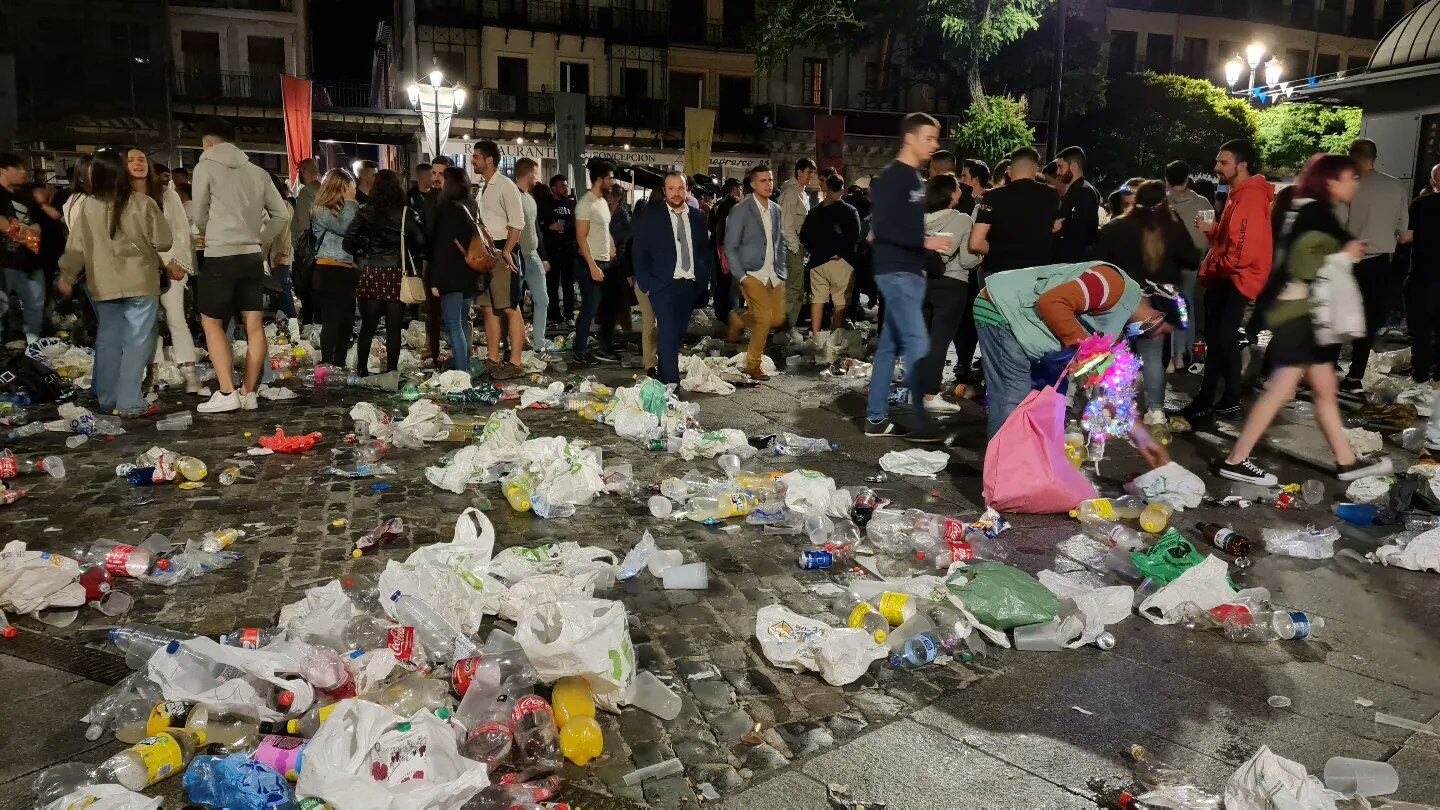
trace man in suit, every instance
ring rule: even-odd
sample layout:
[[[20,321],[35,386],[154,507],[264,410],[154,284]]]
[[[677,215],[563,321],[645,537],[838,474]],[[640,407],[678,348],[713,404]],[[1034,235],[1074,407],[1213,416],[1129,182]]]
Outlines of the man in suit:
[[[757,382],[770,379],[761,371],[761,361],[770,331],[785,322],[786,249],[782,227],[780,206],[773,201],[774,180],[769,166],[761,164],[751,170],[752,195],[734,206],[727,218],[724,251],[732,276],[739,278],[747,309],[742,321],[751,330],[745,373]],[[738,342],[740,333],[733,321],[727,340]]]
[[[665,205],[648,204],[635,220],[632,241],[632,257],[634,276],[639,296],[647,298],[658,326],[657,358],[660,381],[679,384],[678,351],[700,291],[708,290],[712,272],[713,253],[710,246],[704,214],[687,204],[686,180],[682,172],[672,171],[664,176],[662,190]]]

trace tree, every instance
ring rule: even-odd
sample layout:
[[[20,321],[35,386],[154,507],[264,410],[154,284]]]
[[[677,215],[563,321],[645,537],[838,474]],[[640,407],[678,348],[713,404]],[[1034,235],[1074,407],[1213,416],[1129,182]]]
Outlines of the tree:
[[[1232,98],[1224,90],[1207,81],[1175,75],[1147,72],[1115,78],[1107,85],[1105,105],[1065,124],[1066,141],[1084,146],[1089,156],[1087,172],[1100,185],[1114,187],[1134,176],[1159,178],[1168,162],[1181,158],[1197,169],[1212,166],[1218,146],[1234,138],[1255,139],[1258,115],[1244,99]]]
[[[993,165],[1017,148],[1034,143],[1035,130],[1028,125],[1028,108],[1025,99],[1005,96],[986,96],[972,103],[965,115],[964,122],[954,134],[957,146],[964,155],[977,155],[988,164]]]
[[[929,0],[928,9],[939,22],[940,29],[952,43],[967,53],[966,74],[972,103],[982,100],[985,96],[980,70],[981,65],[995,57],[1003,47],[1038,28],[1042,14],[1053,4],[1053,0]]]
[[[1104,100],[1105,77],[1101,68],[1101,43],[1106,36],[1077,10],[1078,3],[1071,2],[1067,13],[1062,99],[1065,109],[1064,116],[1072,118],[1102,104]],[[1053,48],[1055,14],[1045,16],[1039,27],[1004,47],[991,62],[989,71],[993,87],[998,86],[1007,94],[1026,95],[1038,91],[1050,91],[1053,75]]]
[[[1359,108],[1335,107],[1309,103],[1283,103],[1267,108],[1258,114],[1258,144],[1263,165],[1268,172],[1296,175],[1312,155],[1318,152],[1344,153],[1352,141],[1360,136],[1362,112]]]

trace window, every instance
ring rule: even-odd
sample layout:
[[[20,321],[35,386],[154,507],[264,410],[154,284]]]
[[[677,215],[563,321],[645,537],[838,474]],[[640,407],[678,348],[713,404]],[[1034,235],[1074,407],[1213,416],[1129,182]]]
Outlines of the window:
[[[465,53],[462,45],[447,46],[436,44],[433,51],[433,59],[434,69],[439,69],[448,81],[463,80],[468,74]]]
[[[1283,64],[1282,79],[1289,80],[1310,75],[1310,51],[1301,49],[1287,49]]]
[[[181,42],[182,68],[190,72],[203,72],[218,73],[220,66],[220,57],[219,34],[215,32],[201,31],[182,31]]]
[[[1111,36],[1108,57],[1108,74],[1112,77],[1117,77],[1134,71],[1137,52],[1138,33],[1133,31],[1112,31]]]
[[[1185,75],[1198,78],[1203,77],[1207,74],[1209,65],[1208,40],[1194,37],[1185,37],[1183,44],[1182,62],[1180,69]]]
[[[247,38],[247,49],[250,72],[257,76],[275,76],[285,72],[285,42],[283,38],[251,36]]]
[[[589,67],[588,63],[566,62],[560,62],[560,91],[565,92],[579,93],[588,95],[590,91]]]
[[[624,67],[622,75],[622,92],[624,97],[630,99],[640,99],[650,97],[649,89],[649,72],[646,68]]]
[[[1174,46],[1174,36],[1166,34],[1149,34],[1147,38],[1146,59],[1146,68],[1157,73],[1167,73],[1171,71]]]
[[[809,106],[824,106],[826,93],[825,60],[805,58],[803,62],[801,96],[801,104]]]
[[[1340,56],[1337,54],[1322,54],[1318,55],[1316,60],[1315,75],[1320,76],[1329,75],[1340,71]]]
[[[720,119],[728,123],[738,123],[743,117],[750,104],[751,80],[746,76],[731,76],[721,75],[718,82],[718,111]]]

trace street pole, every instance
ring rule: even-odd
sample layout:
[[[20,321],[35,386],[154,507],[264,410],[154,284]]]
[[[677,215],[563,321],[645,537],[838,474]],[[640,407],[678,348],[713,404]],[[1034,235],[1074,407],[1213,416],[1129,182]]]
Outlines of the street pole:
[[[1048,104],[1047,149],[1046,158],[1053,160],[1059,149],[1059,123],[1061,107],[1062,80],[1064,68],[1063,64],[1066,30],[1065,0],[1056,0],[1056,15],[1052,59],[1052,78]]]

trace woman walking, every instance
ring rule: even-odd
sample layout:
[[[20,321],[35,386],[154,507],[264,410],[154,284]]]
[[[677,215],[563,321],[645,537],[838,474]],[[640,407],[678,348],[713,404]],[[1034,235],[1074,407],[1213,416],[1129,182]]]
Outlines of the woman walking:
[[[451,369],[470,372],[471,330],[470,311],[482,278],[465,263],[465,253],[471,238],[477,234],[475,207],[471,195],[471,185],[465,172],[457,167],[446,167],[433,221],[430,225],[426,240],[430,250],[427,284],[432,294],[439,298],[443,321],[451,346]]]
[[[354,323],[358,276],[353,257],[344,247],[344,235],[358,212],[355,182],[349,173],[341,169],[331,169],[325,176],[311,213],[311,228],[316,247],[315,270],[322,312],[321,361],[332,366],[344,366]]]
[[[172,249],[171,228],[159,206],[148,194],[134,192],[126,162],[117,151],[105,150],[96,154],[90,166],[91,194],[80,199],[71,209],[72,228],[61,260],[57,291],[69,298],[82,272],[99,320],[93,381],[93,388],[102,410],[128,417],[149,416],[158,410],[146,401],[142,388],[147,364],[153,355],[162,273],[166,273],[173,282],[184,278],[183,270],[163,263],[160,252]]]
[[[1248,458],[1278,413],[1293,397],[1302,378],[1307,380],[1312,391],[1315,419],[1336,457],[1336,477],[1343,482],[1391,472],[1392,466],[1387,456],[1376,459],[1358,458],[1348,443],[1338,404],[1335,362],[1341,349],[1340,342],[1319,342],[1311,319],[1316,302],[1311,287],[1323,267],[1340,267],[1346,272],[1364,256],[1365,244],[1353,238],[1338,221],[1333,208],[1354,198],[1359,182],[1358,166],[1349,156],[1322,154],[1313,157],[1297,180],[1295,197],[1287,216],[1275,215],[1277,253],[1272,276],[1256,305],[1265,308],[1265,322],[1273,332],[1266,359],[1271,371],[1264,394],[1254,403],[1233,449],[1215,470],[1223,478],[1265,486],[1275,486],[1278,478],[1255,464]]]
[[[413,255],[424,251],[424,226],[417,210],[409,208],[397,174],[389,169],[378,171],[367,202],[361,206],[344,237],[344,246],[359,262],[361,268],[357,291],[361,317],[361,325],[357,350],[357,374],[365,377],[374,334],[383,314],[386,324],[386,351],[387,371],[398,369],[404,310],[400,294],[405,269],[414,266]]]
[[[925,235],[949,234],[954,251],[944,254],[927,252],[927,282],[923,308],[930,339],[930,352],[921,363],[920,374],[926,409],[939,413],[958,413],[959,406],[940,397],[941,380],[950,345],[954,339],[970,301],[971,271],[981,263],[981,257],[970,253],[967,246],[973,222],[971,216],[953,208],[961,199],[961,187],[953,174],[943,173],[930,178],[926,185]],[[957,378],[962,370],[957,368]]]
[[[170,285],[160,296],[160,316],[170,337],[172,360],[179,365],[187,393],[199,393],[201,385],[195,373],[195,364],[198,358],[192,332],[185,311],[185,293],[188,277],[193,274],[195,265],[190,223],[178,194],[168,185],[161,182],[145,152],[132,146],[125,154],[127,172],[132,193],[147,196],[160,207],[171,235],[170,249],[162,252],[160,257],[171,279]],[[164,360],[164,340],[157,333],[151,367],[152,382],[159,363]]]

